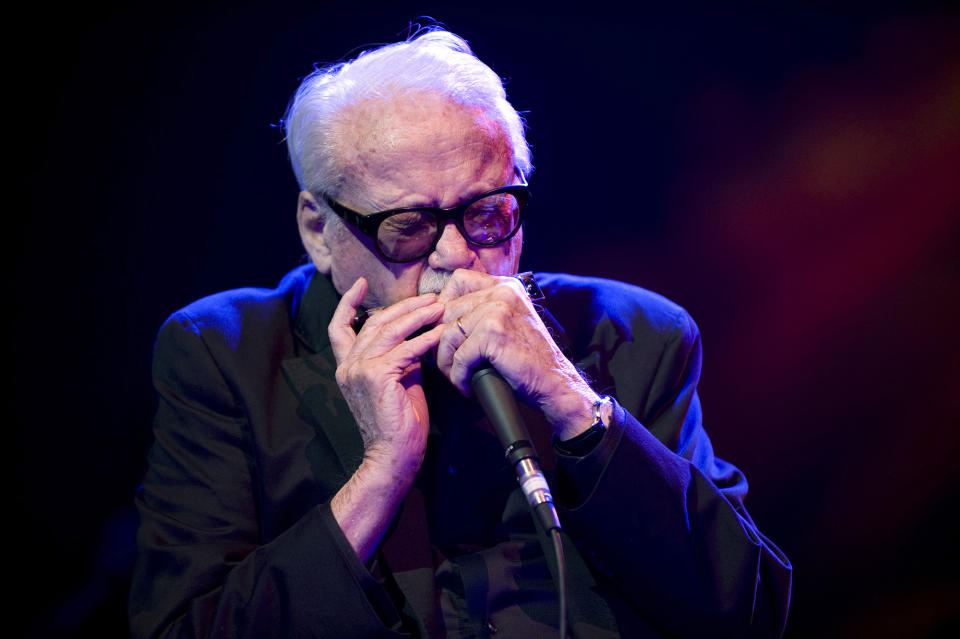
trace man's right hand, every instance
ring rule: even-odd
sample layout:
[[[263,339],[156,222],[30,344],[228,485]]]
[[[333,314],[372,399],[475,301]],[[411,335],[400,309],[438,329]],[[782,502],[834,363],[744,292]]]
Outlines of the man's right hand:
[[[405,339],[419,329],[437,322],[443,316],[444,308],[433,293],[405,299],[370,316],[359,333],[354,333],[352,323],[357,309],[366,294],[367,282],[361,277],[342,297],[329,326],[328,333],[337,363],[336,378],[339,387],[359,427],[365,449],[364,459],[357,471],[335,496],[331,504],[334,515],[357,554],[364,561],[371,555],[419,469],[424,456],[429,426],[429,416],[420,377],[420,357],[438,344],[444,326],[438,326],[414,338]]]

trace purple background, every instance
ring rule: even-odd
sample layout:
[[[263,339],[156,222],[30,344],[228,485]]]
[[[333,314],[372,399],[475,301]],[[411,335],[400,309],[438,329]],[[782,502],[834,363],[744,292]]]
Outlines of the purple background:
[[[763,531],[784,549],[796,567],[789,637],[936,637],[958,631],[960,560],[951,516],[959,505],[960,309],[960,12],[931,2],[879,9],[871,5],[686,4],[669,10],[589,2],[590,9],[531,3],[458,5],[354,2],[142,3],[61,10],[43,6],[11,15],[6,28],[25,42],[8,52],[7,128],[18,174],[9,196],[14,428],[14,500],[7,512],[16,616],[32,636],[121,636],[125,631],[124,601],[135,517],[130,504],[143,467],[154,403],[148,372],[153,336],[166,315],[203,294],[244,285],[272,286],[302,257],[295,226],[296,190],[277,123],[293,90],[314,61],[334,61],[361,44],[396,40],[417,15],[432,15],[463,35],[507,83],[512,102],[527,114],[535,166],[523,267],[617,278],[656,290],[688,308],[701,328],[706,353],[701,393],[707,426],[719,455],[741,466],[752,483],[747,505]]]

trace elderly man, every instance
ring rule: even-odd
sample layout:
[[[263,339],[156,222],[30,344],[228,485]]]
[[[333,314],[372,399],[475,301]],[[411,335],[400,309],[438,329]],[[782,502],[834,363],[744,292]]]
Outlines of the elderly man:
[[[556,636],[558,625],[554,559],[468,386],[471,370],[488,361],[514,390],[558,502],[568,566],[570,630],[574,636],[776,636],[783,629],[790,586],[790,563],[757,529],[742,505],[747,482],[734,467],[714,457],[701,423],[696,387],[701,357],[696,327],[683,310],[656,295],[624,284],[558,275],[537,277],[545,299],[532,301],[517,274],[531,165],[520,118],[507,101],[499,78],[455,35],[438,29],[315,72],[304,80],[285,118],[291,160],[301,187],[297,210],[300,233],[311,263],[288,274],[275,290],[243,289],[205,298],[172,315],[157,336],[154,373],[159,402],[149,466],[138,501],[140,555],[131,595],[131,622],[135,636],[510,637]]]

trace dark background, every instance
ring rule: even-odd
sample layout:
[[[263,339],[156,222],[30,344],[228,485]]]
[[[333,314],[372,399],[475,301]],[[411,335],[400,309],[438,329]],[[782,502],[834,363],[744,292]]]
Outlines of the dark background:
[[[500,3],[461,5],[353,2],[122,3],[70,9],[42,6],[8,18],[7,35],[24,43],[7,51],[7,129],[17,178],[8,194],[9,310],[13,317],[14,497],[4,510],[15,593],[9,615],[24,632],[38,636],[124,636],[124,605],[135,521],[131,501],[143,469],[154,402],[148,372],[153,336],[168,313],[202,295],[242,285],[272,286],[302,257],[295,226],[296,188],[277,123],[294,88],[315,62],[335,61],[358,45],[397,40],[415,16],[432,15],[465,37],[507,82],[510,99],[527,116],[536,167],[523,267],[611,277],[653,288],[685,306],[699,322],[705,346],[702,394],[706,425],[719,454],[740,466],[751,480],[750,512],[796,565],[789,637],[935,637],[957,632],[960,595],[958,536],[950,518],[958,506],[960,311],[960,12],[941,5],[684,4],[668,9],[643,5]]]

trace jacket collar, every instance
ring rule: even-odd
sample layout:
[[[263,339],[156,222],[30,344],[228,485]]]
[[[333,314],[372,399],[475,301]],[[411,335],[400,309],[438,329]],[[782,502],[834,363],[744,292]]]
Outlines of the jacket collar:
[[[316,272],[312,265],[304,269],[303,273],[308,279],[304,293],[293,301],[293,332],[303,345],[315,354],[330,346],[327,328],[339,301],[340,297],[329,278]]]
[[[363,458],[364,450],[358,427],[335,381],[336,362],[326,329],[341,298],[328,278],[318,273],[313,267],[305,267],[301,272],[305,278],[301,296],[294,294],[292,304],[292,329],[300,345],[295,356],[284,360],[282,364],[283,376],[299,401],[298,414],[312,425],[317,432],[316,444],[308,453],[317,480],[331,497],[356,470]]]

